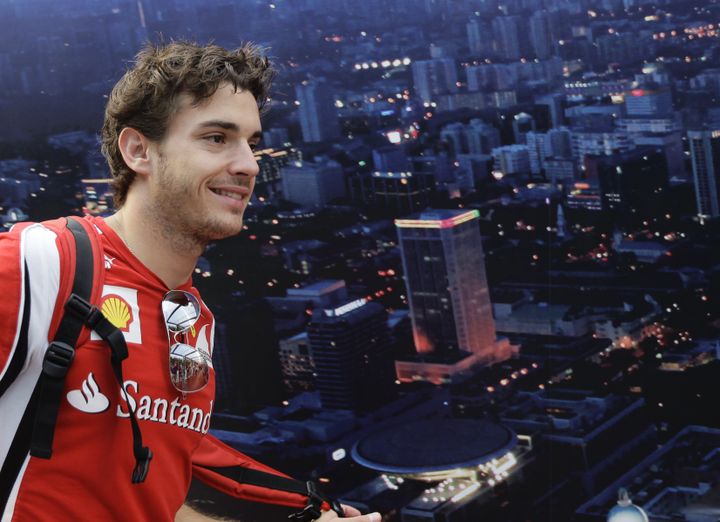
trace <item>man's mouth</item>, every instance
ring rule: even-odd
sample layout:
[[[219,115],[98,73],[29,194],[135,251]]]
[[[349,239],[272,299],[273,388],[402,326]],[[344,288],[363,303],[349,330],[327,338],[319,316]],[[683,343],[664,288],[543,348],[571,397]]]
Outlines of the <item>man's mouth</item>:
[[[210,188],[210,190],[216,194],[237,200],[242,201],[245,197],[243,193],[239,192],[222,189]]]

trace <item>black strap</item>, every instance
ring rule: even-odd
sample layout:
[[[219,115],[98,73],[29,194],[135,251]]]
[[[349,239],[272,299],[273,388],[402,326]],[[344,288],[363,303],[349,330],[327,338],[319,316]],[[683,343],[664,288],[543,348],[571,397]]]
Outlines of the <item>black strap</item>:
[[[122,361],[128,357],[128,348],[124,337],[118,328],[113,325],[96,307],[78,299],[73,301],[73,306],[85,308],[86,312],[86,324],[91,328],[109,345],[111,353],[111,363],[114,374],[123,394],[126,393],[122,371]],[[135,409],[130,401],[127,401],[133,436],[133,453],[135,460],[135,466],[133,470],[131,479],[134,484],[142,483],[147,476],[153,455],[151,450],[143,444],[141,431],[136,416]]]
[[[320,492],[313,481],[305,482],[249,468],[238,466],[232,467],[208,467],[208,469],[239,482],[264,488],[299,494],[308,497],[308,504],[302,511],[289,515],[289,519],[299,522],[308,522],[319,518],[322,513],[321,507],[323,503],[328,503],[333,510],[342,518],[344,513],[339,502],[331,499]]]
[[[28,452],[29,441],[31,435],[34,405],[37,401],[37,387],[32,395],[14,436],[0,472],[0,514],[4,513],[6,505],[15,482]],[[31,303],[29,275],[27,265],[25,262],[24,297],[24,303],[20,331],[13,358],[13,363],[16,359],[21,361],[21,366],[24,365],[28,350],[27,341]],[[7,370],[10,372],[13,366]]]
[[[64,385],[65,376],[74,358],[76,344],[84,324],[84,316],[66,304],[64,313],[53,341],[49,346],[44,357],[42,372],[37,385],[39,389],[39,400],[36,411],[30,453],[33,457],[50,458],[52,454],[52,445],[55,427]],[[76,296],[89,302],[91,296],[94,270],[92,249],[90,239],[82,225],[73,219],[67,219],[67,225],[75,239],[76,258],[72,292],[69,302]]]
[[[93,286],[94,260],[90,238],[82,225],[73,219],[67,219],[67,225],[74,237],[76,249],[76,262],[72,293],[65,305],[65,311],[54,340],[49,346],[43,361],[43,369],[34,393],[38,395],[30,448],[30,455],[41,458],[50,458],[52,454],[52,445],[57,417],[63,392],[65,376],[74,358],[75,346],[84,325],[95,331],[110,347],[112,368],[117,381],[124,394],[122,368],[122,361],[128,357],[128,349],[122,333],[104,317],[98,309],[89,303]],[[150,449],[143,446],[141,433],[135,414],[135,410],[128,400],[128,406],[133,435],[133,452],[136,463],[132,473],[132,483],[142,483],[146,478],[152,456]]]

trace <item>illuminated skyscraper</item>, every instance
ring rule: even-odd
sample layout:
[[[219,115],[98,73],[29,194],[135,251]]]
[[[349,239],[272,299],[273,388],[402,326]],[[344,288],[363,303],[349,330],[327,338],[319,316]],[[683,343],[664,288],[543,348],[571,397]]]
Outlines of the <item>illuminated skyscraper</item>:
[[[720,130],[699,130],[697,131],[688,131],[688,138],[692,161],[692,166],[698,215],[705,217],[720,217],[720,188],[718,175],[720,174]]]
[[[499,360],[496,349],[495,328],[485,271],[484,257],[478,222],[479,213],[475,210],[470,211],[450,210],[431,210],[407,218],[395,220],[399,237],[416,349],[419,355],[432,354],[452,360],[464,353],[475,355],[478,362],[490,363]]]

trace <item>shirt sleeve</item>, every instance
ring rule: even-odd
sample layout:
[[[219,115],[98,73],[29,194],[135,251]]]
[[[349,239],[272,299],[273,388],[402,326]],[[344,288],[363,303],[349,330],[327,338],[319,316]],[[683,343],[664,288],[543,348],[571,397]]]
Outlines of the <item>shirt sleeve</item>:
[[[255,486],[241,483],[221,473],[221,468],[243,467],[257,470],[284,477],[288,477],[268,466],[264,465],[226,445],[211,435],[205,435],[201,441],[193,456],[192,460],[194,477],[209,486],[233,497],[256,502],[302,508],[307,504],[307,498],[302,495]]]

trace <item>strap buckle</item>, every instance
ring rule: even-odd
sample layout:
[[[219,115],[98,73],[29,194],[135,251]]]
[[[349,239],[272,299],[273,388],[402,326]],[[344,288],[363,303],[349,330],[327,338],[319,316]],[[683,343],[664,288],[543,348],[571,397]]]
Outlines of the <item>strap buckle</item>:
[[[149,470],[150,462],[153,457],[152,451],[146,447],[142,447],[139,452],[136,452],[135,456],[137,462],[132,474],[132,484],[138,484],[144,482]]]
[[[302,511],[289,515],[287,519],[293,520],[299,522],[311,522],[319,518],[322,514],[320,508],[314,505],[307,505]]]
[[[85,322],[88,318],[93,310],[94,307],[86,300],[74,293],[72,293],[68,299],[65,305],[66,310],[70,312],[77,317],[81,319]]]
[[[57,341],[53,341],[47,348],[43,361],[42,371],[44,375],[54,379],[63,379],[67,373],[75,355],[75,349],[67,344]]]
[[[300,522],[310,522],[319,518],[322,514],[322,505],[327,502],[330,506],[332,510],[336,512],[339,516],[343,517],[343,510],[338,501],[331,501],[323,497],[317,489],[315,483],[307,480],[306,484],[308,500],[308,505],[302,511],[289,515],[288,519]]]

